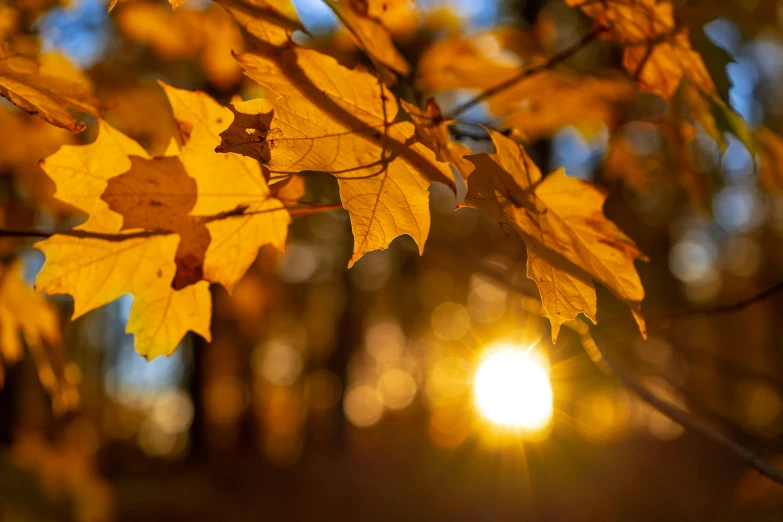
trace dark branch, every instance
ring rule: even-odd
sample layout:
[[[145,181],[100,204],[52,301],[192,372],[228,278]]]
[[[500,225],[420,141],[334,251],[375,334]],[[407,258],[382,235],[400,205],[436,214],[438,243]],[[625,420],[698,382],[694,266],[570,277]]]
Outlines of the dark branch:
[[[754,295],[747,298],[731,304],[721,305],[709,308],[686,310],[675,314],[670,318],[675,319],[690,316],[705,316],[720,315],[739,311],[783,291],[783,281],[777,283],[770,287]]]
[[[646,388],[607,354],[600,346],[600,342],[593,343],[601,356],[603,361],[611,370],[622,384],[632,391],[644,401],[669,418],[686,428],[707,438],[729,450],[750,466],[779,484],[783,484],[783,471],[776,467],[753,451],[707,426],[678,407],[660,398]]]
[[[69,230],[58,232],[52,232],[37,230],[16,230],[0,229],[0,237],[17,237],[48,238],[56,235],[80,238],[90,238],[111,241],[120,241],[171,234],[176,232],[168,230],[146,230],[124,233],[120,232],[114,233],[104,233],[81,230]],[[317,204],[310,202],[298,202],[306,206],[286,207],[286,206],[256,211],[249,211],[244,208],[211,216],[193,216],[200,217],[207,222],[217,221],[234,217],[250,216],[260,214],[287,210],[291,216],[304,215],[331,211],[343,208],[341,204]]]

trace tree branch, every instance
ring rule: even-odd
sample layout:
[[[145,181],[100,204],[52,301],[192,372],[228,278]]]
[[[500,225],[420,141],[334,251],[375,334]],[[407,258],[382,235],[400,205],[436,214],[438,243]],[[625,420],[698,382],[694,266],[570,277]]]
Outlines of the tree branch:
[[[722,446],[733,453],[747,464],[772,480],[783,485],[783,470],[776,467],[753,451],[707,426],[678,407],[658,397],[639,382],[601,348],[597,340],[594,344],[606,365],[624,386],[632,391],[640,398],[666,416],[684,427],[705,437]]]
[[[535,75],[551,68],[566,60],[607,31],[607,28],[599,25],[592,31],[581,38],[577,43],[554,55],[544,62],[538,65],[522,70],[519,74],[484,91],[473,98],[455,108],[451,113],[450,118],[455,118],[469,109],[479,104],[489,98],[502,92],[507,90],[528,77]]]
[[[748,307],[756,303],[764,300],[782,291],[783,291],[783,281],[775,284],[749,297],[734,303],[725,305],[721,305],[709,308],[687,310],[674,314],[670,319],[677,319],[682,317],[703,315],[706,316],[718,315],[736,312]]]

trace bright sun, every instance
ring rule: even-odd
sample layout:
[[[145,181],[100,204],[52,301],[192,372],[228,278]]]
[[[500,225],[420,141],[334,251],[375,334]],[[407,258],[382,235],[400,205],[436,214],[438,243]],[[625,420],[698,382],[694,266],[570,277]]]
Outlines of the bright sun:
[[[549,424],[553,410],[553,395],[548,373],[542,364],[530,353],[530,349],[507,344],[501,344],[490,347],[479,364],[474,379],[474,399],[477,408],[482,415],[495,424],[530,431],[541,430]]]

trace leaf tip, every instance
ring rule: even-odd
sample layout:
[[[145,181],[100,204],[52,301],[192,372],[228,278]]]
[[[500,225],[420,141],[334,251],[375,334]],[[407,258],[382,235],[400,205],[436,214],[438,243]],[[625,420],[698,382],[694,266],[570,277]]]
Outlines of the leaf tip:
[[[559,323],[550,319],[551,327],[551,332],[552,344],[556,344],[559,333],[561,326]]]
[[[633,317],[636,322],[642,337],[645,341],[647,339],[647,335],[646,322],[644,318],[641,314],[639,310],[633,308],[631,309]]]

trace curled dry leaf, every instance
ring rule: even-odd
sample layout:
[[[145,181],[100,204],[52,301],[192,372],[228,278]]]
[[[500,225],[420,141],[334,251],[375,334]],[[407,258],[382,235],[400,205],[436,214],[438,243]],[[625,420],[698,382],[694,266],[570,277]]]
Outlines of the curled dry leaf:
[[[507,137],[490,130],[490,135],[497,151],[494,155],[484,153],[467,157],[476,166],[468,181],[468,193],[463,205],[484,210],[500,223],[508,225],[520,234],[528,249],[527,275],[538,284],[544,306],[552,324],[552,337],[556,339],[560,326],[581,312],[596,322],[596,297],[592,279],[599,280],[636,312],[644,296],[644,291],[634,265],[635,259],[645,259],[630,239],[603,215],[604,194],[590,183],[567,176],[561,168],[544,177],[522,147]]]
[[[401,99],[402,106],[411,117],[415,127],[416,135],[420,142],[434,152],[438,161],[447,162],[453,165],[463,179],[467,179],[474,167],[472,163],[464,158],[472,153],[465,145],[452,140],[447,126],[439,108],[433,99],[427,99],[425,111],[410,103]]]
[[[98,101],[80,83],[57,76],[42,73],[39,64],[30,58],[17,54],[7,42],[0,42],[0,94],[22,109],[33,114],[37,114],[47,122],[75,133],[81,132],[85,128],[85,124],[76,120],[65,108],[70,106],[96,117],[100,115]]]

